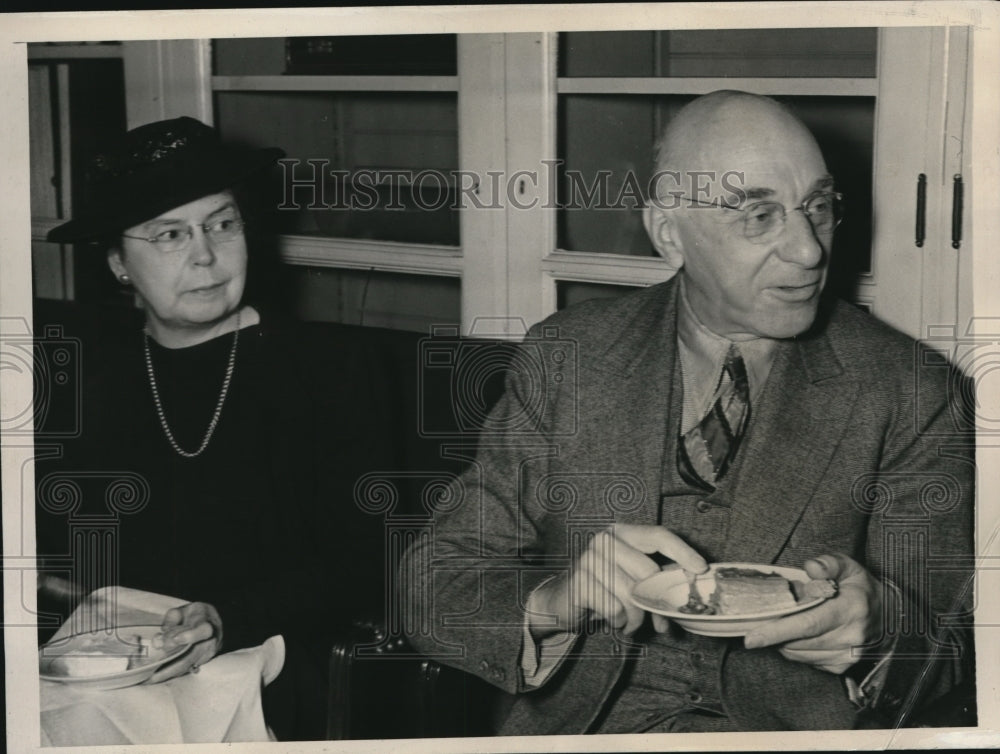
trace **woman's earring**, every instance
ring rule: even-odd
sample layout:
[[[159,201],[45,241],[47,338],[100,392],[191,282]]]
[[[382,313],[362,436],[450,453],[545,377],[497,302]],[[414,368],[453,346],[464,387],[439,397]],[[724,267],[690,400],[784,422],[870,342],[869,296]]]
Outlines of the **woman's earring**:
[[[123,284],[128,285],[131,281],[129,275],[123,273],[118,276],[119,281]]]

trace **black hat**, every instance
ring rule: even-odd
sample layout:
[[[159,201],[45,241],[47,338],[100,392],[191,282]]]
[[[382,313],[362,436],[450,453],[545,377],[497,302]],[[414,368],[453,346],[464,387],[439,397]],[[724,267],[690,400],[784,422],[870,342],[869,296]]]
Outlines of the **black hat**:
[[[153,218],[169,210],[208,195],[223,191],[285,155],[279,148],[245,149],[224,145],[214,129],[189,116],[144,125],[129,131],[115,147],[94,159],[88,177],[88,197],[83,209],[71,220],[52,229],[46,239],[53,242],[91,241],[123,230]]]

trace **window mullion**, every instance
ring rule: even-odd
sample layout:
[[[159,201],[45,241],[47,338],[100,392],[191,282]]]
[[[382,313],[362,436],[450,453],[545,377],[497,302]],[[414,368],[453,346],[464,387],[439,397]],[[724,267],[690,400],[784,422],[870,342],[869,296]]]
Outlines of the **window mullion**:
[[[556,181],[555,177],[557,100],[556,95],[556,33],[518,33],[507,35],[506,51],[507,197],[508,268],[507,277],[509,314],[531,325],[556,310],[556,280],[543,269],[542,260],[556,248]]]
[[[460,212],[460,235],[463,252],[462,299],[462,332],[469,335],[476,322],[498,321],[507,315],[507,227],[504,209],[505,195],[502,181],[491,180],[489,173],[502,173],[506,162],[504,71],[505,44],[503,34],[463,34],[458,36],[457,48],[459,81],[458,91],[459,167],[458,188],[462,208]],[[462,193],[463,186],[471,193]]]

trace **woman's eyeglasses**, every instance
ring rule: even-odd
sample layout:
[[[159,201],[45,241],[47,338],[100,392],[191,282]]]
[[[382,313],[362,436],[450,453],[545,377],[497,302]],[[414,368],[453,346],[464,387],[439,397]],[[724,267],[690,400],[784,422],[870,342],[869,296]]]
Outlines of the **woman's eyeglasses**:
[[[797,210],[803,212],[817,235],[830,235],[842,221],[844,214],[843,194],[836,192],[822,192],[810,196],[800,205],[788,211],[781,203],[770,201],[756,202],[741,208],[713,202],[704,202],[687,197],[681,197],[694,204],[743,213],[744,235],[750,242],[761,243],[768,241],[783,228],[787,218],[787,212]]]
[[[181,251],[189,245],[194,233],[194,226],[172,226],[161,230],[154,235],[150,237],[128,235],[123,233],[122,237],[145,241],[151,244],[160,251],[167,252]],[[227,217],[214,220],[199,226],[212,244],[221,244],[234,241],[243,235],[244,223],[241,219]]]

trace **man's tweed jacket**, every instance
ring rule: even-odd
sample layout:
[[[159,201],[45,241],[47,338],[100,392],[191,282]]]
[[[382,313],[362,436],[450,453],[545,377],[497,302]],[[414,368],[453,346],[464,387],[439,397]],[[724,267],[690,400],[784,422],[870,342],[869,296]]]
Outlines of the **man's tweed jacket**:
[[[955,618],[938,623],[941,615],[961,613],[971,602],[968,572],[947,567],[967,563],[972,551],[974,440],[952,398],[960,397],[947,364],[919,350],[913,341],[843,302],[830,302],[809,333],[780,344],[736,463],[719,488],[705,498],[727,528],[721,549],[703,553],[711,561],[739,561],[800,567],[807,558],[827,552],[844,552],[902,591],[902,603],[887,592],[888,622],[898,639],[876,712],[859,713],[847,697],[843,678],[782,658],[775,649],[745,650],[737,641],[720,639],[722,703],[739,729],[848,728],[863,724],[888,725],[968,678],[969,643]],[[636,646],[593,625],[539,690],[526,687],[521,669],[524,604],[533,587],[566,567],[586,544],[586,534],[614,522],[657,524],[663,467],[675,459],[679,401],[675,385],[677,286],[674,280],[612,300],[591,301],[552,316],[532,329],[510,373],[505,394],[490,416],[474,462],[438,509],[429,536],[409,549],[401,569],[405,624],[412,642],[422,651],[518,695],[501,732],[508,734],[575,734],[591,730]],[[699,550],[698,524],[694,521],[682,534]]]

